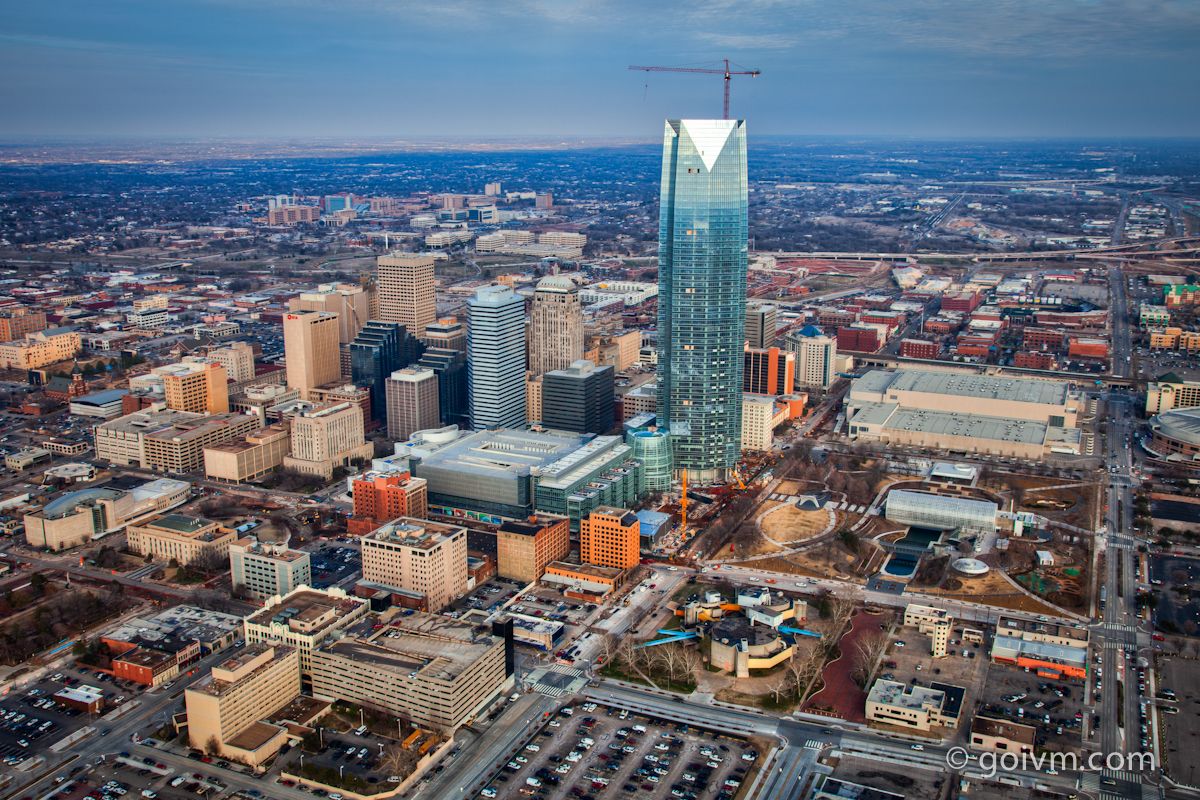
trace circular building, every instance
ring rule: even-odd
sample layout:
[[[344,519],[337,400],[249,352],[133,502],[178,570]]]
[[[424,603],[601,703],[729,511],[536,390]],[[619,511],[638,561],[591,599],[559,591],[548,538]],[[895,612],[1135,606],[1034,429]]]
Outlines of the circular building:
[[[740,677],[749,677],[751,669],[769,669],[788,659],[794,647],[775,630],[766,625],[756,625],[743,614],[733,614],[714,622],[709,633],[709,661],[712,666]]]
[[[657,430],[638,430],[630,433],[627,437],[627,444],[633,449],[633,457],[642,463],[643,482],[646,490],[664,492],[670,490],[672,478],[671,447],[669,436],[665,432]]]
[[[973,558],[959,558],[952,562],[951,567],[956,571],[964,575],[971,576],[982,576],[990,571],[990,567],[981,560]]]
[[[1200,466],[1200,407],[1172,410],[1155,416],[1149,421],[1152,436],[1149,449],[1161,458],[1174,461],[1186,461],[1195,462]]]

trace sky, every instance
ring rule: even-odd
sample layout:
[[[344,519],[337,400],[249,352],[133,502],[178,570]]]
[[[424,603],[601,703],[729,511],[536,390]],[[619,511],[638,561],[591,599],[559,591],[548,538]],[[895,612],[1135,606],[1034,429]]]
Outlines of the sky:
[[[1200,131],[1195,79],[1200,71],[1200,0],[579,0],[185,0],[0,0],[5,22],[0,31],[0,140],[17,143],[66,136],[100,141],[117,137],[306,139],[571,137],[657,139],[666,117],[720,117],[722,80],[717,76],[631,72],[627,65],[712,66],[722,57],[763,72],[759,78],[733,78],[733,113],[758,134],[943,138],[1196,136]]]

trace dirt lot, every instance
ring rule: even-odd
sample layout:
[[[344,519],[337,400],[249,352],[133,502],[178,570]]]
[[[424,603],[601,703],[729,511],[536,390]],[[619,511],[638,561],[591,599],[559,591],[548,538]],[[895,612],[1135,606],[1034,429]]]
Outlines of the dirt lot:
[[[564,800],[568,798],[612,798],[616,800],[670,798],[674,789],[690,800],[731,800],[753,765],[757,752],[747,742],[592,704],[574,707],[570,716],[561,713],[552,718],[520,755],[508,763],[493,782],[482,790],[480,797],[510,798],[529,797],[544,800]]]
[[[947,777],[945,772],[918,768],[914,766],[875,761],[861,756],[848,755],[839,759],[832,774],[834,778],[867,786],[876,789],[900,794],[908,798],[938,798],[944,795],[943,785]]]
[[[1057,608],[1031,597],[1012,585],[1004,576],[993,570],[985,575],[977,577],[952,576],[953,582],[944,582],[942,587],[922,588],[922,592],[945,597],[983,603],[993,606],[1037,614],[1057,615],[1061,613]]]
[[[812,538],[828,530],[834,530],[838,522],[838,514],[830,508],[811,510],[803,510],[790,503],[778,503],[760,517],[760,529],[767,539],[777,543],[796,544]]]
[[[1200,780],[1200,759],[1195,758],[1194,754],[1200,735],[1200,662],[1181,658],[1162,658],[1159,662],[1160,678],[1159,687],[1174,691],[1179,699],[1175,704],[1163,703],[1164,707],[1172,704],[1180,709],[1178,714],[1159,713],[1158,718],[1163,729],[1161,745],[1164,768],[1174,781],[1195,786]]]

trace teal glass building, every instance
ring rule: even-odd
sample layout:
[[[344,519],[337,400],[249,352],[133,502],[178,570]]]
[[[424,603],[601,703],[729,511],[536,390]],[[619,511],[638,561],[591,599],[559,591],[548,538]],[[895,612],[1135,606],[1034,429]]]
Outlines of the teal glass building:
[[[661,183],[658,318],[658,421],[671,435],[674,470],[687,469],[689,481],[700,484],[722,481],[740,456],[741,412],[748,244],[747,200],[748,196],[745,127],[744,120],[674,120],[666,122]]]

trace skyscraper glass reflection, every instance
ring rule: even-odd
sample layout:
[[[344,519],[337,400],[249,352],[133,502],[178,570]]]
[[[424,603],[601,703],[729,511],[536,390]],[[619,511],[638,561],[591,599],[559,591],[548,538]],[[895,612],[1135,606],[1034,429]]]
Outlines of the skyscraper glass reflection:
[[[661,186],[658,319],[658,423],[670,431],[676,470],[688,469],[691,482],[704,483],[723,480],[740,454],[743,355],[748,236],[745,123],[741,120],[675,120],[666,122]]]

